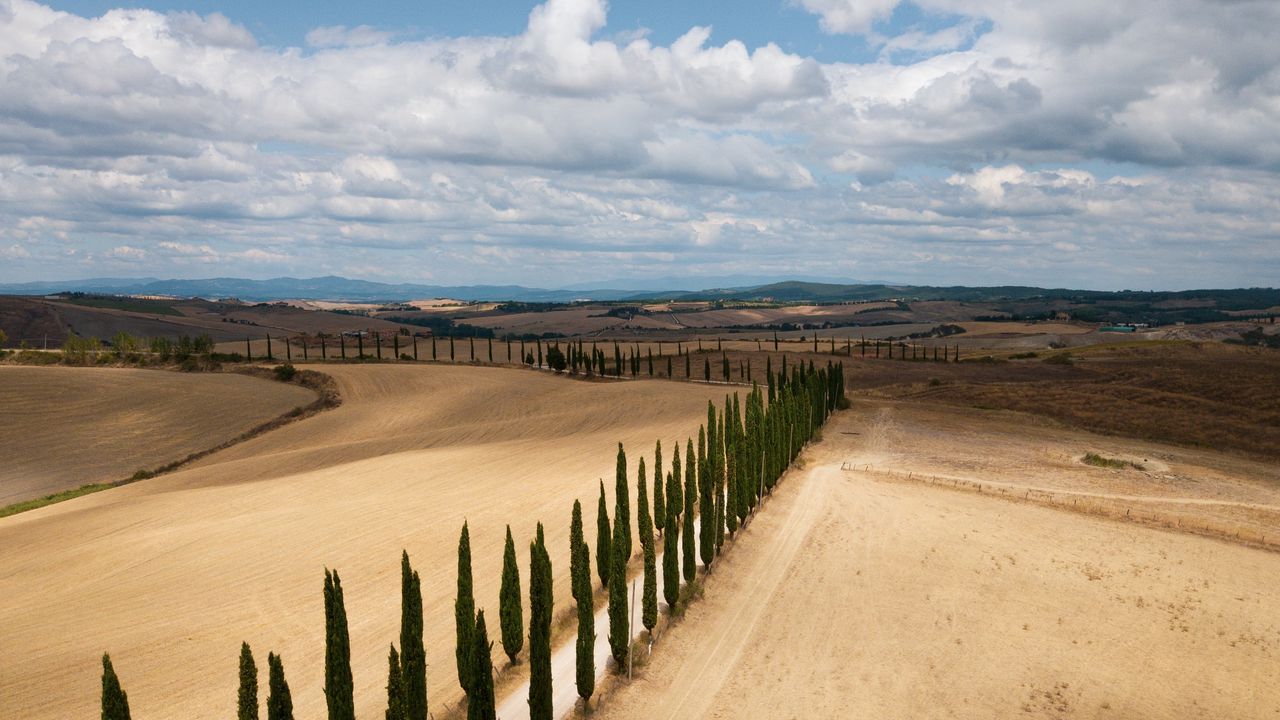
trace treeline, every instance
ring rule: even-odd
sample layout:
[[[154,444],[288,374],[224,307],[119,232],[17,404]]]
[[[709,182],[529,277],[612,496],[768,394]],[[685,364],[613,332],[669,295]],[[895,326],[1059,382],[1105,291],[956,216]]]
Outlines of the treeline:
[[[208,356],[213,352],[214,344],[210,336],[203,334],[195,336],[180,335],[176,340],[166,337],[143,338],[121,331],[105,341],[92,337],[83,337],[73,334],[66,338],[61,347],[63,363],[83,366],[92,362],[121,362],[138,363],[146,361],[175,362],[184,362],[198,356]]]
[[[490,338],[495,337],[493,329],[457,322],[447,317],[427,316],[387,316],[380,318],[393,322],[429,328],[434,335],[451,336],[462,338]]]
[[[637,631],[630,626],[626,572],[637,542],[642,560],[641,625],[651,641],[659,619],[657,542],[661,539],[662,591],[668,614],[680,613],[698,589],[698,563],[708,573],[731,539],[745,527],[809,440],[813,439],[831,413],[844,405],[843,367],[837,362],[817,370],[811,361],[769,375],[766,389],[755,385],[742,402],[736,392],[719,408],[709,401],[706,422],[685,444],[683,464],[679,444],[674,448],[668,470],[659,441],[654,448],[651,496],[645,457],[638,459],[636,474],[636,514],[632,520],[628,459],[622,444],[618,443],[612,516],[602,481],[598,500],[595,573],[608,598],[608,639],[615,673],[629,670]],[[523,596],[514,539],[507,525],[501,578],[498,639],[511,663],[518,662],[527,638],[530,680],[528,702],[531,720],[550,720],[554,717],[552,659],[553,572],[541,522],[529,546],[528,627],[525,635]],[[495,720],[496,712],[490,633],[483,609],[475,608],[469,527],[464,521],[459,537],[455,618],[455,656],[458,681],[465,695],[468,720]],[[401,558],[401,621],[398,642],[389,643],[385,720],[428,720],[421,580],[404,551]],[[585,538],[581,501],[575,500],[570,518],[570,577],[577,618],[575,687],[583,704],[589,706],[596,682],[594,601],[591,550]],[[324,688],[328,720],[355,720],[349,629],[341,581],[337,570],[324,570],[325,643]],[[267,720],[294,720],[291,694],[280,655],[268,653]],[[258,673],[251,648],[245,642],[239,653],[238,720],[259,720]],[[129,720],[129,702],[107,654],[103,656],[101,720]]]

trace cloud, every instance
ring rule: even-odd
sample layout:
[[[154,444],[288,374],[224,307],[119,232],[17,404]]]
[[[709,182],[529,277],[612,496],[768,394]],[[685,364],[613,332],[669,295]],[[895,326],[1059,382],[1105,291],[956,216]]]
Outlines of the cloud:
[[[224,16],[118,9],[90,19],[25,0],[0,2],[0,251],[0,280],[63,275],[68,267],[144,262],[149,274],[283,272],[312,275],[378,266],[407,278],[426,266],[439,278],[552,284],[595,272],[669,275],[672,259],[690,274],[770,271],[944,282],[1130,283],[1111,258],[1151,267],[1153,284],[1269,284],[1279,277],[1280,49],[1269,30],[1280,25],[1280,6],[1270,2],[1182,0],[1143,6],[1095,0],[1049,5],[999,0],[918,0],[924,23],[892,28],[896,2],[800,1],[829,32],[861,34],[878,61],[822,63],[772,43],[751,47],[696,25],[665,46],[644,33],[611,32],[602,0],[551,0],[534,8],[523,31],[511,36],[404,39],[404,35],[363,26],[315,28],[305,49],[261,47],[247,29]]]
[[[344,25],[317,27],[308,32],[305,38],[308,45],[315,48],[359,47],[385,44],[393,37],[393,33],[377,30],[367,25],[362,25],[349,28]]]
[[[870,32],[874,22],[888,20],[900,0],[798,0],[800,6],[820,17],[823,30],[832,33],[846,33],[853,34]]]

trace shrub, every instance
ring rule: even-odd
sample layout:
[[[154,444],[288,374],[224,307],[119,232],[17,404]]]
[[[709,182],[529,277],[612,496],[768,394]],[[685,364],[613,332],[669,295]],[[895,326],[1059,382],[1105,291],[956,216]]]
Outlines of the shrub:
[[[273,372],[276,380],[283,382],[288,382],[292,381],[297,373],[296,369],[290,362],[274,367]]]
[[[1139,470],[1143,470],[1146,468],[1142,464],[1120,459],[1105,457],[1093,452],[1087,452],[1082,459],[1085,464],[1110,469],[1122,470],[1129,467]]]

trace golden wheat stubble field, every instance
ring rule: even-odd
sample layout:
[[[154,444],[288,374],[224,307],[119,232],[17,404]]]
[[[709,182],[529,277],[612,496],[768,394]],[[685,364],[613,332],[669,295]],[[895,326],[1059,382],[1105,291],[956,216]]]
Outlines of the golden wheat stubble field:
[[[569,606],[568,533],[573,499],[582,499],[588,518],[594,517],[599,478],[604,478],[612,507],[616,442],[627,443],[632,478],[641,451],[651,465],[654,442],[661,437],[669,464],[673,444],[696,432],[709,399],[723,400],[723,389],[662,382],[581,382],[526,370],[444,366],[328,365],[345,400],[340,407],[213,454],[182,471],[0,520],[0,625],[5,628],[0,664],[0,716],[30,720],[93,716],[97,712],[102,652],[109,650],[137,718],[220,718],[234,714],[239,644],[249,641],[262,668],[268,649],[281,653],[299,717],[323,716],[323,571],[326,566],[341,572],[350,626],[357,709],[362,718],[383,713],[388,644],[399,640],[400,552],[406,548],[422,576],[430,698],[436,712],[460,699],[454,660],[454,604],[458,534],[464,518],[470,521],[477,604],[496,616],[505,525],[511,523],[526,584],[529,546],[538,520],[543,520],[553,563],[557,610]]]
[[[1106,487],[1111,471],[1074,464],[1068,459],[1090,447],[1137,455],[1161,455],[1175,471],[1225,486],[1188,494],[1275,504],[1274,472],[1255,477],[1262,464],[1200,450],[1191,451],[1045,426],[1024,433],[1013,416],[915,408],[906,403],[855,403],[854,411],[838,414],[740,537],[707,581],[706,596],[663,636],[633,685],[605,692],[598,718],[800,717],[943,718],[1273,718],[1280,712],[1280,601],[1280,555],[1216,540],[884,476],[883,470],[934,472],[1015,484],[1029,481],[1080,490]],[[1126,485],[1124,491],[1168,498],[1190,488]]]
[[[0,427],[0,506],[92,483],[121,480],[141,469],[149,470],[219,444],[316,398],[314,393],[303,388],[235,374],[206,373],[190,374],[134,369],[0,366],[0,394],[7,419]]]

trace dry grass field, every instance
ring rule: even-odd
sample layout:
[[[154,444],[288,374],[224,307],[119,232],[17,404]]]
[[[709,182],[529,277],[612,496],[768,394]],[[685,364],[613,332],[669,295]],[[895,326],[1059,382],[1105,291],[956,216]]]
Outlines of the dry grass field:
[[[1280,581],[1280,554],[1189,535],[912,482],[886,481],[882,471],[920,469],[1016,485],[1020,483],[1176,497],[1276,505],[1280,498],[1275,468],[1209,452],[1191,452],[1060,429],[1025,432],[1015,419],[896,403],[859,403],[824,428],[825,440],[812,446],[708,579],[705,598],[665,634],[632,685],[609,688],[595,717],[604,718],[1048,718],[1271,718],[1280,712],[1280,625],[1274,588]],[[1112,485],[1110,471],[1080,465],[1071,459],[1086,447],[1161,459],[1183,482],[1167,485],[1158,477]]]
[[[600,477],[611,489],[617,441],[626,442],[633,463],[660,438],[667,449],[696,431],[710,398],[723,398],[723,388],[656,382],[583,382],[522,370],[427,365],[332,365],[324,369],[335,377],[344,401],[340,407],[215,453],[179,472],[0,519],[0,623],[5,629],[0,665],[0,715],[31,720],[91,717],[97,713],[101,653],[108,650],[139,718],[224,718],[234,714],[239,643],[248,640],[261,660],[270,649],[282,654],[299,718],[323,716],[323,568],[340,570],[350,622],[357,709],[360,717],[380,716],[385,706],[386,648],[399,637],[399,553],[406,548],[422,575],[431,704],[436,713],[461,698],[455,674],[453,613],[457,535],[464,519],[470,522],[478,605],[496,617],[504,527],[510,522],[527,582],[527,547],[539,519],[544,522],[553,564],[557,610],[568,607],[568,525],[574,497],[593,512]],[[80,439],[66,434],[68,447]]]
[[[300,387],[233,374],[209,373],[187,374],[140,369],[0,366],[0,393],[6,420],[0,427],[0,506],[94,483],[120,480],[143,468],[148,470],[217,445],[275,417],[316,400],[314,393]]]

